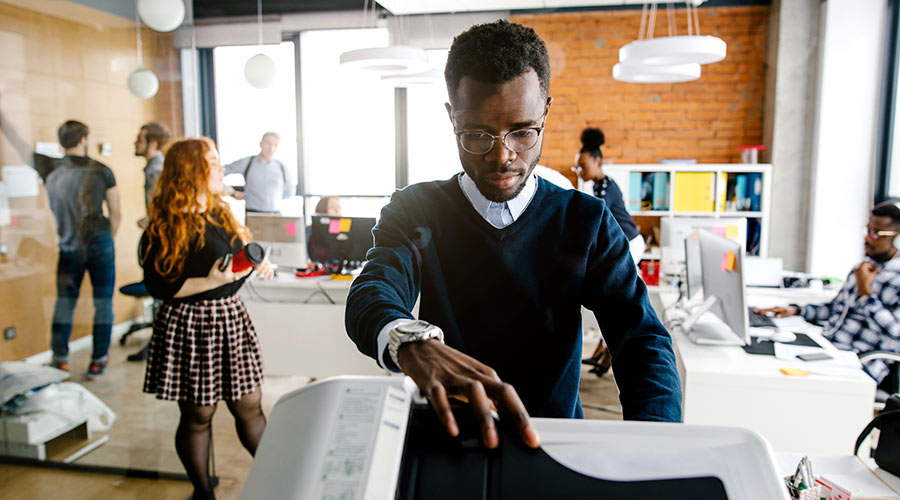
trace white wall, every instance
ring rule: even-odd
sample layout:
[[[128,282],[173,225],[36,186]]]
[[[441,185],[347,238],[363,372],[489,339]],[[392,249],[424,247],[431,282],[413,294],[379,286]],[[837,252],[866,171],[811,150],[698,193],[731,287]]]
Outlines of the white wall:
[[[865,225],[872,203],[872,189],[881,63],[883,49],[886,0],[830,0],[823,3],[822,50],[817,127],[813,148],[814,156],[810,211],[810,230],[808,244],[808,268],[812,274],[844,277],[863,256],[863,242],[859,228]],[[792,215],[774,213],[775,217]]]

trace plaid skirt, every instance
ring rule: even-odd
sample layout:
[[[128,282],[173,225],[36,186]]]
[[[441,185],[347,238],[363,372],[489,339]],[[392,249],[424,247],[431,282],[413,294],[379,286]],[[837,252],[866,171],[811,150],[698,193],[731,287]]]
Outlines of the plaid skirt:
[[[215,405],[219,400],[237,401],[243,396],[253,392],[261,385],[263,377],[261,353],[256,332],[241,298],[234,295],[226,298],[204,300],[188,303],[164,303],[155,317],[149,351],[143,391],[156,395],[158,399],[186,401],[199,405]]]

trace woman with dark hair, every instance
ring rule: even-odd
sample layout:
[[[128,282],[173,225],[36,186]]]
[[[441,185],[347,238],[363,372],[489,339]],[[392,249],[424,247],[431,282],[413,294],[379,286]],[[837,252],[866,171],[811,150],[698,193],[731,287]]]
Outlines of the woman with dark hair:
[[[193,499],[214,498],[208,471],[210,426],[218,401],[224,400],[235,419],[238,436],[243,446],[253,455],[266,425],[266,420],[261,408],[262,361],[256,332],[241,299],[236,293],[254,268],[233,273],[230,265],[222,265],[225,254],[238,255],[250,238],[249,230],[234,218],[222,196],[224,192],[223,173],[214,144],[209,138],[178,141],[167,152],[159,184],[152,201],[149,222],[141,243],[145,285],[151,295],[163,301],[154,323],[143,390],[165,400],[177,400],[181,415],[175,438],[176,450],[194,487]],[[265,259],[256,267],[257,275],[267,279],[273,276],[273,266]]]
[[[582,181],[593,183],[593,194],[599,198],[603,199],[629,241],[630,252],[635,263],[639,262],[646,247],[645,243],[632,218],[626,209],[622,193],[617,183],[602,172],[603,158],[601,147],[606,141],[603,132],[597,128],[585,128],[581,134],[582,147],[576,158],[576,165],[574,169]]]
[[[616,182],[605,174],[602,169],[603,159],[601,147],[605,142],[605,137],[602,131],[596,128],[585,128],[581,134],[582,147],[576,158],[576,164],[573,168],[581,180],[592,185],[593,194],[606,202],[607,206],[629,241],[629,249],[635,264],[639,263],[646,245],[632,218],[626,209],[622,193]],[[602,336],[597,347],[590,358],[584,359],[583,363],[594,366],[590,371],[599,377],[606,373],[611,367],[611,354]]]

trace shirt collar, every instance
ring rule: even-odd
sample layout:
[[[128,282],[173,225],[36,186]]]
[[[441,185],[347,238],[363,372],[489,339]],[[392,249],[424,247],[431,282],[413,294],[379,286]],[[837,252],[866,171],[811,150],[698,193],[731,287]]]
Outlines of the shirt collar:
[[[147,165],[146,163],[145,169],[150,169],[158,166],[161,168],[164,162],[164,158],[163,153],[159,152],[155,155],[147,160]]]
[[[488,209],[493,205],[502,205],[502,203],[496,203],[489,200],[480,192],[472,179],[463,171],[458,178],[459,185],[469,201],[478,213],[487,220]],[[520,193],[512,199],[506,202],[507,206],[515,222],[527,207],[533,198],[537,188],[536,174],[532,172],[527,179],[525,185]]]

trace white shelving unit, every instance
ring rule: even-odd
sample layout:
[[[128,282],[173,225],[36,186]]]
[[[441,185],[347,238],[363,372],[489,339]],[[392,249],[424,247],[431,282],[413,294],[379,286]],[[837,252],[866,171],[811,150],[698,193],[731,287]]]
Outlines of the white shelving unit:
[[[772,164],[604,164],[603,171],[618,184],[628,205],[630,172],[664,172],[669,174],[668,199],[667,198],[668,210],[635,211],[629,213],[633,216],[670,217],[700,217],[727,218],[742,217],[759,220],[760,230],[759,256],[767,257],[768,248],[771,199]],[[714,211],[675,211],[676,174],[681,172],[708,173],[714,174],[713,191]],[[760,173],[762,178],[762,185],[759,211],[726,211],[722,203],[724,192],[727,188],[725,174],[745,174],[748,173]],[[645,258],[658,258],[658,253],[647,252]]]

